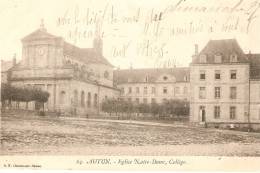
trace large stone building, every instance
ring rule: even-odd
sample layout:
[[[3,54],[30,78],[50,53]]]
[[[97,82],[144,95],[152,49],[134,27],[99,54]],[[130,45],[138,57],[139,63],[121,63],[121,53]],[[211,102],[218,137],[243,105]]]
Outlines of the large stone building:
[[[148,104],[153,102],[160,103],[164,102],[165,100],[176,99],[189,100],[189,92],[190,88],[189,77],[189,68],[169,68],[165,69],[162,68],[158,69],[140,69],[118,70],[114,70],[115,83],[121,91],[121,95],[120,96],[122,99],[138,103],[148,103]]]
[[[200,52],[196,51],[194,56],[190,65],[190,121],[195,122],[229,123],[241,123],[256,122],[260,123],[260,60],[260,55],[254,54],[245,54],[238,44],[236,40],[232,39],[226,40],[211,40]]]
[[[104,58],[102,52],[103,44],[98,32],[96,32],[96,37],[93,42],[93,48],[80,48],[66,42],[63,38],[52,35],[47,32],[43,25],[39,29],[22,39],[22,60],[7,71],[2,71],[2,76],[6,82],[8,77],[10,83],[15,86],[24,87],[37,87],[47,91],[51,94],[45,106],[49,111],[59,111],[72,115],[81,114],[99,114],[101,102],[105,99],[114,97],[123,99],[137,103],[161,103],[166,100],[173,99],[180,99],[190,101],[190,122],[227,123],[247,123],[249,122],[260,123],[260,54],[245,54],[235,39],[222,40],[212,40],[198,53],[198,46],[195,46],[195,53],[189,67],[185,68],[151,69],[139,69],[113,70],[113,66]]]
[[[102,100],[113,97],[118,97],[119,92],[113,85],[113,66],[103,57],[102,50],[102,41],[97,31],[96,36],[93,42],[93,48],[80,48],[66,42],[63,38],[55,36],[47,32],[42,23],[40,28],[22,39],[22,60],[11,69],[10,79],[11,85],[22,87],[37,87],[50,93],[49,99],[45,106],[50,111],[58,111],[74,115],[75,114],[86,114],[90,113],[94,114],[99,113]]]
[[[199,53],[197,44],[195,47],[195,54],[192,58],[189,68],[150,69],[138,69],[118,70],[114,71],[115,83],[121,91],[120,98],[130,101],[140,103],[150,103],[154,102],[161,103],[165,100],[174,99],[190,100],[190,122],[204,122],[216,124],[241,123],[247,124],[248,122],[255,123],[260,123],[260,54],[245,54],[235,39],[228,39],[226,40],[211,40]]]

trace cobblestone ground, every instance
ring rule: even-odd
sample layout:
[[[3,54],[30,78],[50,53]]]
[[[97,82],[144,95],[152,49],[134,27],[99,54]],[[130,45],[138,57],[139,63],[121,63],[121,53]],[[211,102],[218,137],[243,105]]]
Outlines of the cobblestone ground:
[[[187,125],[154,123],[144,122],[100,120],[94,120],[71,118],[56,118],[32,116],[3,115],[1,123],[2,132],[1,137],[1,155],[9,154],[11,155],[18,154],[41,154],[45,155],[56,154],[92,154],[123,155],[201,155],[254,156],[260,156],[260,134],[232,131],[212,129],[208,129],[197,127],[192,127]]]

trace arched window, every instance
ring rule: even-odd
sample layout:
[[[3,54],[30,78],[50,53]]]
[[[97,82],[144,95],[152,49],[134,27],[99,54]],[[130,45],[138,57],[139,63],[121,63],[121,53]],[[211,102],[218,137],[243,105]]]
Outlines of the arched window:
[[[91,107],[91,94],[92,93],[88,92],[88,98],[87,103],[88,107]]]
[[[60,93],[60,97],[59,98],[60,104],[65,104],[66,91],[65,93],[65,91],[61,91]]]
[[[98,95],[96,93],[94,96],[94,106],[97,107],[98,105]]]
[[[77,107],[78,101],[78,91],[76,90],[74,90],[74,97],[73,101],[74,105],[76,105]]]
[[[81,93],[81,106],[84,107],[85,107],[85,94],[83,90]]]

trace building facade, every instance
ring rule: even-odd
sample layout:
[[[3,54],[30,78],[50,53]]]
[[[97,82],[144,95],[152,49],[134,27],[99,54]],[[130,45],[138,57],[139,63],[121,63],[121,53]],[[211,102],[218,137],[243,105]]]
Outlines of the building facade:
[[[232,39],[227,40],[211,40],[200,52],[196,51],[194,56],[190,65],[190,121],[195,122],[230,123],[237,123],[260,122],[260,99],[259,94],[260,90],[259,75],[259,63],[260,55],[245,54],[238,44],[236,40]]]
[[[119,92],[113,85],[113,66],[103,57],[102,50],[102,40],[97,33],[93,43],[93,48],[80,48],[66,42],[63,38],[55,36],[49,33],[42,24],[40,28],[22,39],[22,60],[11,69],[10,81],[12,86],[25,87],[35,87],[49,92],[50,96],[45,106],[50,111],[58,111],[65,114],[67,113],[73,115],[97,114],[101,111],[100,108],[101,102],[105,99],[114,97],[118,98]]]
[[[50,111],[58,111],[66,114],[75,115],[98,114],[101,112],[101,104],[103,100],[110,98],[118,98],[137,103],[161,103],[167,100],[174,99],[186,100],[190,102],[190,122],[229,123],[260,123],[260,54],[245,54],[235,39],[221,40],[210,40],[206,46],[198,53],[198,46],[195,46],[195,52],[189,67],[181,68],[126,69],[127,70],[113,70],[113,66],[103,57],[103,43],[97,28],[96,36],[93,42],[93,48],[80,48],[68,43],[62,38],[48,33],[42,23],[39,29],[32,33],[22,39],[22,59],[19,63],[13,62],[2,62],[1,77],[1,82],[8,82],[12,85],[20,87],[36,87],[49,92],[50,96],[45,106]]]
[[[118,70],[114,70],[115,83],[121,91],[120,98],[125,100],[130,101],[137,103],[148,103],[146,104],[155,103],[161,103],[167,100],[174,99],[189,100],[190,85],[189,80],[189,68],[172,68],[164,69],[140,69]]]

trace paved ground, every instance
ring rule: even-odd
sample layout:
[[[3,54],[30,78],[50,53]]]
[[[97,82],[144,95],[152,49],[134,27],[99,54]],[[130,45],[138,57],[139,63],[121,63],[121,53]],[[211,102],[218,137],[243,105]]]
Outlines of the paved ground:
[[[36,154],[49,155],[54,154],[65,155],[70,154],[99,155],[103,154],[110,155],[199,155],[228,156],[260,156],[260,133],[252,133],[232,131],[200,128],[178,123],[172,124],[167,124],[151,122],[129,121],[81,119],[77,118],[54,118],[33,116],[3,115],[1,124],[2,128],[1,144],[2,142],[1,154],[8,154],[12,155],[17,154]]]

